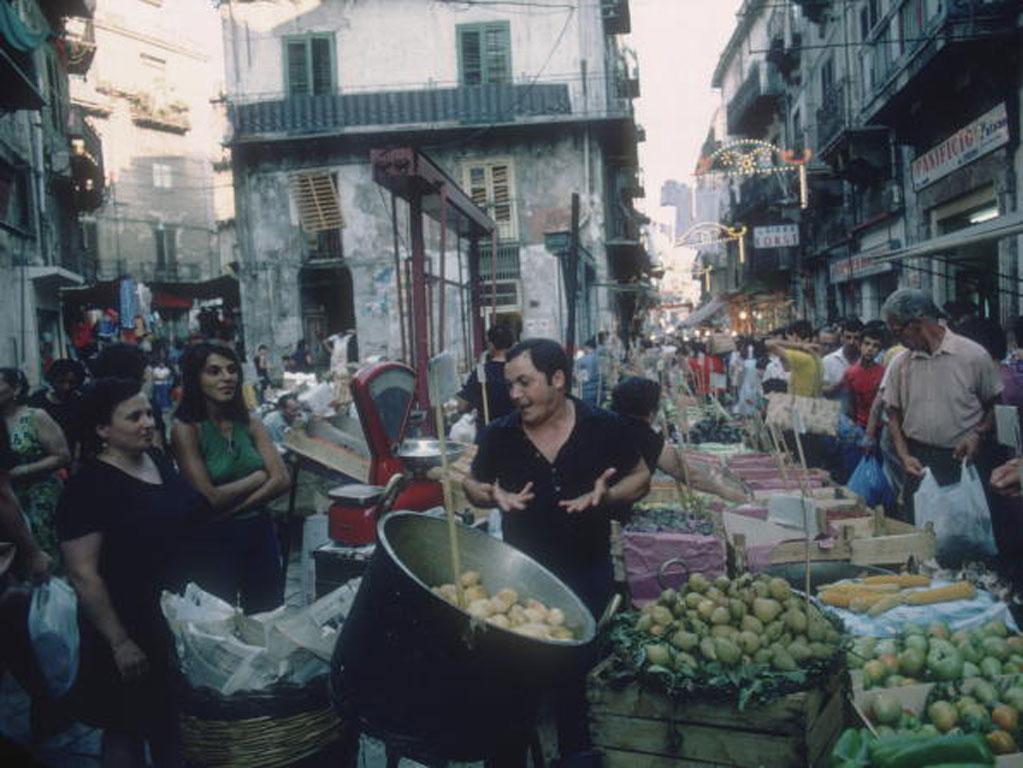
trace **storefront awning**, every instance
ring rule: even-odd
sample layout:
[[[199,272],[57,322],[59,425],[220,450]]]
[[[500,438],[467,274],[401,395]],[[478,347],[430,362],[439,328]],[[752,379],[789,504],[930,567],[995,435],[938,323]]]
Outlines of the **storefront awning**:
[[[82,277],[76,273],[59,266],[29,266],[27,270],[27,276],[36,284],[41,286],[56,287],[79,286],[84,282]]]
[[[994,241],[1023,233],[1023,211],[1017,211],[943,235],[903,248],[884,257],[884,261],[892,261],[934,256],[948,253],[967,246]]]
[[[706,304],[700,307],[693,312],[684,320],[680,323],[680,327],[685,328],[698,326],[712,319],[723,310],[728,305],[723,299],[713,298]]]

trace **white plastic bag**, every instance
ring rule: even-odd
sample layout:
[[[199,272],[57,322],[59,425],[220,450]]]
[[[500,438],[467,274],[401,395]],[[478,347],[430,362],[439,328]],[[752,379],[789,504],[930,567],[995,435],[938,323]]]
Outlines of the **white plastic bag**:
[[[915,519],[917,525],[921,527],[928,522],[933,523],[937,541],[937,555],[940,562],[954,564],[976,559],[992,557],[997,554],[990,513],[982,485],[975,466],[964,461],[959,482],[949,486],[940,487],[928,468],[914,498]]]
[[[63,579],[51,578],[48,582],[34,587],[28,616],[28,630],[36,658],[50,694],[56,698],[63,696],[71,687],[77,675],[79,660],[79,634],[77,622],[77,599],[73,590]]]
[[[474,444],[476,437],[476,416],[475,412],[469,412],[460,417],[451,428],[449,434],[449,438],[454,441],[469,444]]]

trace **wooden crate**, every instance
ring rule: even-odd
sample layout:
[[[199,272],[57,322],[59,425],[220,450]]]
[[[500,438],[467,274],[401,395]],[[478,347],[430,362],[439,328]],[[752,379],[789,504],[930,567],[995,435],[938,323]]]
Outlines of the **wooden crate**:
[[[654,768],[686,766],[727,766],[765,768],[823,765],[844,724],[848,686],[845,672],[836,673],[818,688],[789,695],[766,706],[752,707],[741,713],[735,707],[717,703],[676,705],[663,694],[642,688],[635,682],[621,689],[610,688],[604,679],[608,668],[606,661],[591,673],[588,682],[592,739],[595,747],[604,753],[606,768]]]
[[[849,562],[855,565],[887,566],[898,569],[904,567],[912,557],[918,563],[935,557],[936,538],[931,524],[921,528],[887,517],[876,509],[872,517],[843,519],[830,521],[840,532],[825,549],[811,541],[810,558],[812,562],[833,561]],[[770,565],[803,562],[805,557],[804,544],[800,538],[775,544],[770,553]],[[757,545],[749,536],[734,534],[728,542],[730,562],[734,562],[738,572],[746,571],[749,561],[746,548]]]

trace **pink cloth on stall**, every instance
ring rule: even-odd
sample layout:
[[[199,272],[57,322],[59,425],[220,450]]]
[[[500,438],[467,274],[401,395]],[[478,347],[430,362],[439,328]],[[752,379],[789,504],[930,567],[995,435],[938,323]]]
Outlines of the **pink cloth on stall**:
[[[639,603],[655,599],[661,594],[661,587],[656,576],[663,563],[674,558],[680,558],[689,572],[699,572],[711,579],[726,573],[725,547],[718,537],[707,535],[663,532],[657,533],[645,533],[625,531],[622,536],[624,557],[630,593],[633,601]],[[673,567],[666,573],[665,584],[675,589],[686,577],[686,571],[679,567]]]

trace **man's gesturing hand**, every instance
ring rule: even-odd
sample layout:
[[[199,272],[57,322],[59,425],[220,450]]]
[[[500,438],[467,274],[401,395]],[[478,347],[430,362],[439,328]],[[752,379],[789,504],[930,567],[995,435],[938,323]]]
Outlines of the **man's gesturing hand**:
[[[499,480],[495,480],[492,491],[494,501],[503,512],[508,512],[524,509],[529,502],[536,496],[532,493],[533,482],[529,482],[517,493],[512,493],[501,488]]]
[[[605,503],[609,494],[608,481],[616,474],[616,469],[612,467],[604,471],[596,480],[592,491],[574,499],[559,501],[559,506],[564,507],[569,514],[577,513],[598,507]]]

